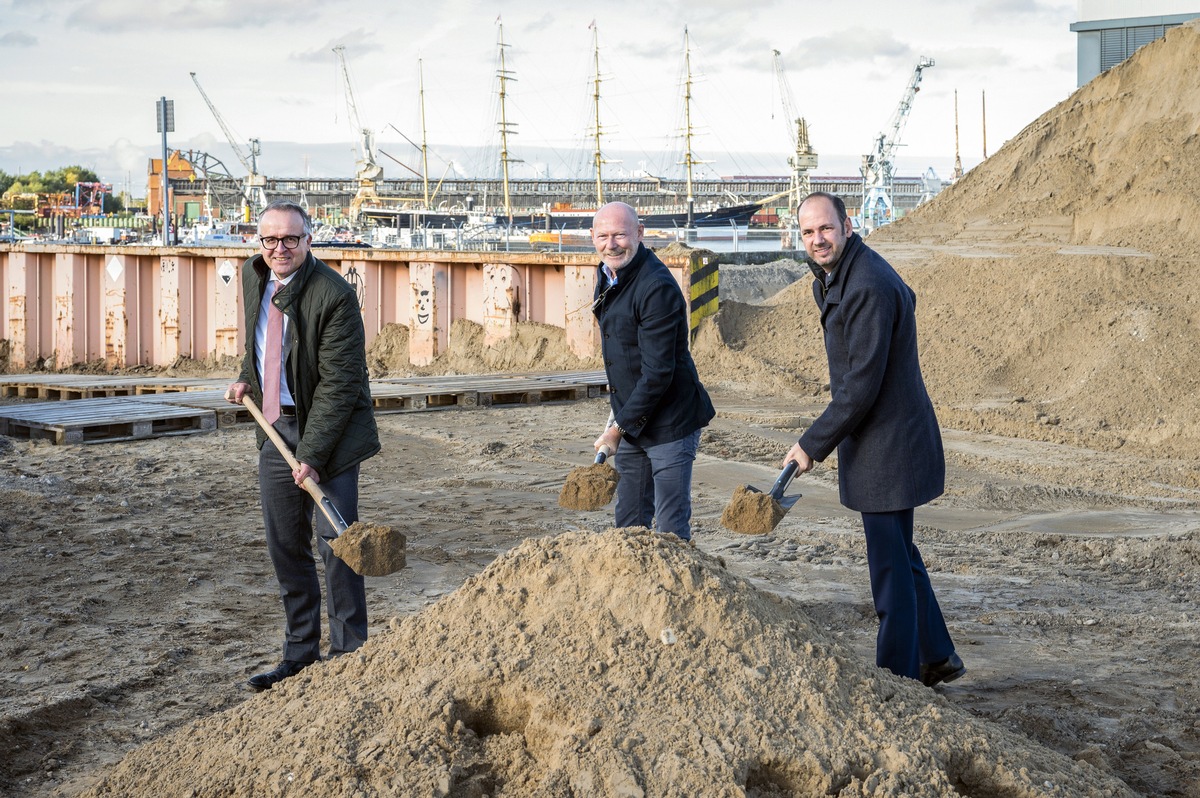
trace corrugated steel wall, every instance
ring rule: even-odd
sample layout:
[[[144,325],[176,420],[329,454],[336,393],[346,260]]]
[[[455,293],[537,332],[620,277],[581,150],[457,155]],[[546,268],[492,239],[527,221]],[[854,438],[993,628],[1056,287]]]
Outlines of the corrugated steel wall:
[[[180,358],[199,360],[241,357],[243,342],[240,269],[243,260],[255,251],[247,248],[48,245],[0,244],[0,337],[8,340],[10,369],[59,368],[85,363],[112,368],[170,365]],[[368,343],[389,323],[409,327],[410,362],[425,365],[448,347],[452,322],[464,318],[483,325],[486,345],[512,334],[516,322],[537,322],[565,329],[568,345],[581,357],[598,353],[595,323],[590,310],[597,258],[591,254],[462,252],[320,248],[313,253],[342,274],[358,291]],[[692,298],[691,278],[699,260],[686,254],[665,260],[688,297]],[[715,309],[707,303],[700,312],[708,315]],[[706,265],[706,280],[716,281]]]

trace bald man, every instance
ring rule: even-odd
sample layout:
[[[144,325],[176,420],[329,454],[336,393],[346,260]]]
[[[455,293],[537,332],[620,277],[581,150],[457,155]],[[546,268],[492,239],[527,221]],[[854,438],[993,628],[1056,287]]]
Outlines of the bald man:
[[[595,215],[590,235],[600,258],[593,307],[601,331],[602,353],[610,390],[611,411],[608,425],[594,444],[597,450],[606,445],[617,452],[612,462],[621,476],[616,493],[615,520],[616,527],[646,527],[691,542],[691,477],[701,431],[715,415],[714,407],[698,376],[689,348],[689,308],[678,283],[663,263],[643,243],[644,229],[631,205],[615,202],[603,206]]]

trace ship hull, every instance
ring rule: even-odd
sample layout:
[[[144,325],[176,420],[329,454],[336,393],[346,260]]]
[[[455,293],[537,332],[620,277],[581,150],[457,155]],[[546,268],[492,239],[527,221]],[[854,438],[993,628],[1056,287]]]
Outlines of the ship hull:
[[[479,224],[479,215],[465,212],[429,211],[414,209],[392,209],[362,208],[359,214],[380,224],[401,229],[460,229],[470,224]],[[595,209],[573,209],[534,214],[524,213],[513,216],[512,227],[535,230],[587,230],[591,228]],[[747,203],[694,212],[692,228],[746,227],[760,207],[759,203]],[[680,230],[688,228],[686,211],[647,213],[639,217],[646,230]],[[502,215],[495,215],[488,222],[500,226],[507,226],[507,218]]]
[[[749,203],[695,212],[691,226],[695,228],[748,226],[751,219],[761,206],[757,203]],[[595,210],[579,211],[552,211],[539,220],[545,230],[577,230],[590,229]],[[687,211],[662,213],[649,213],[639,216],[640,220],[646,230],[679,230],[688,228]]]

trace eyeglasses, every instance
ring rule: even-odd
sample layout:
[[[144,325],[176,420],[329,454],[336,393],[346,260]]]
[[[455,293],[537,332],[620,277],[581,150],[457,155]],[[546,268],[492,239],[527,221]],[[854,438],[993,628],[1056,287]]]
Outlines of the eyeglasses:
[[[259,238],[260,243],[263,248],[267,250],[275,250],[281,243],[287,250],[295,250],[298,246],[303,236],[287,236],[281,237],[268,236]]]

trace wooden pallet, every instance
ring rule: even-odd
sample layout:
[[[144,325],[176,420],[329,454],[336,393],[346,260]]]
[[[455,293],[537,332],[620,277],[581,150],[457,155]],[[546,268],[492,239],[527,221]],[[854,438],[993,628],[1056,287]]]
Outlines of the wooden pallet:
[[[57,444],[112,442],[213,431],[216,427],[216,418],[211,410],[193,407],[175,407],[133,398],[94,398],[66,402],[56,401],[0,407],[0,435],[38,440],[49,440]]]
[[[37,375],[0,375],[0,397],[38,399],[46,401],[120,397],[211,389],[221,385],[227,385],[231,380],[192,379],[188,378],[114,377],[98,375],[55,374]]]
[[[0,435],[51,440],[58,444],[118,441],[210,431],[253,421],[245,408],[229,404],[224,398],[229,379],[118,377],[95,375],[40,374],[0,376],[0,396],[43,399],[38,403],[0,406]],[[421,377],[379,380],[370,384],[375,413],[538,404],[591,398],[608,392],[607,377],[602,372],[583,372]]]
[[[228,381],[223,388],[142,395],[137,398],[142,402],[203,409],[214,413],[217,427],[224,428],[247,422],[253,422],[253,418],[243,406],[232,404],[225,399]]]
[[[371,383],[372,396],[378,411],[423,410],[450,407],[484,407],[508,405],[527,405],[558,401],[570,401],[593,397],[607,392],[607,379],[602,372],[580,372],[569,374],[549,374],[420,377],[387,379]]]

